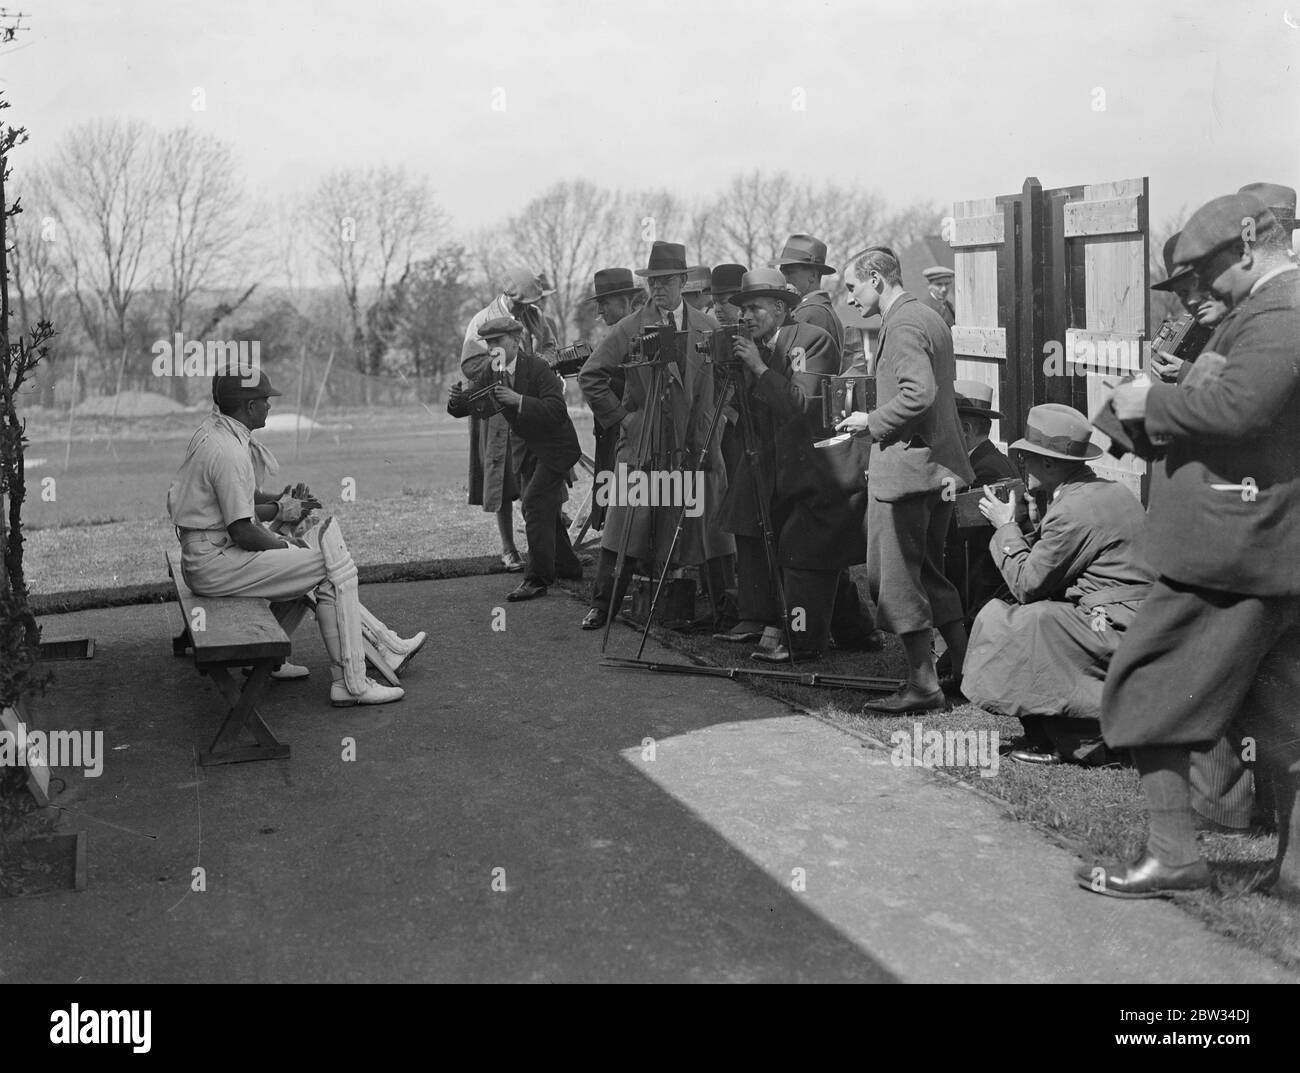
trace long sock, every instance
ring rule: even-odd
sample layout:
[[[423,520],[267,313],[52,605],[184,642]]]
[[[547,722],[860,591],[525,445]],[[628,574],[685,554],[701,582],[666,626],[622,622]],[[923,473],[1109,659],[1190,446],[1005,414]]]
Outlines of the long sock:
[[[1187,747],[1161,746],[1133,749],[1133,755],[1149,810],[1148,850],[1162,863],[1172,867],[1180,867],[1195,863],[1200,858],[1190,801],[1190,756]]]

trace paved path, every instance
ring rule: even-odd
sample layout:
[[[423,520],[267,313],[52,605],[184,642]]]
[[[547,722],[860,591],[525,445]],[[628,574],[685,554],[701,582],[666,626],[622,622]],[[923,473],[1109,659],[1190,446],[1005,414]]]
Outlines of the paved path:
[[[263,713],[294,750],[290,761],[195,769],[192,752],[219,724],[217,697],[188,661],[169,656],[176,607],[147,605],[44,619],[47,639],[94,634],[95,659],[56,665],[57,681],[36,709],[43,725],[104,730],[107,761],[99,779],[71,778],[68,825],[89,831],[90,888],[83,893],[0,902],[0,981],[437,981],[1295,981],[1297,976],[1214,935],[1170,904],[1103,900],[1072,885],[1073,858],[977,796],[918,770],[891,767],[887,753],[731,682],[593,668],[600,636],[576,630],[583,608],[564,594],[517,606],[502,599],[514,580],[498,576],[366,588],[366,603],[399,628],[427,627],[433,638],[406,680],[408,699],[387,708],[336,710],[327,706],[323,648],[308,622],[295,655],[314,669],[309,683],[274,685]],[[616,627],[611,650],[630,653],[633,634]],[[194,867],[206,869],[207,892],[189,892]],[[356,761],[342,760],[345,736],[356,740]],[[505,607],[505,631],[491,630],[496,606]]]

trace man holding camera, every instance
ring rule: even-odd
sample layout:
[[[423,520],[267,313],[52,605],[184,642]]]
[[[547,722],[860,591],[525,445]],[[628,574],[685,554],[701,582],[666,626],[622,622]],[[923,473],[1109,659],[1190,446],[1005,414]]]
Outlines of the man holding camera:
[[[899,259],[891,249],[875,245],[855,258],[844,280],[865,318],[881,312],[882,324],[875,367],[878,405],[871,413],[856,412],[838,424],[841,430],[869,433],[872,439],[867,516],[867,567],[871,593],[883,626],[900,636],[907,656],[908,678],[902,690],[865,706],[871,712],[894,713],[945,708],[946,702],[935,668],[931,632],[937,626],[949,650],[954,667],[961,667],[967,646],[960,596],[942,572],[943,553],[956,493],[974,478],[960,433],[954,394],[955,363],[951,332],[940,316],[902,289]]]
[[[1010,447],[1024,461],[1031,532],[1025,536],[1016,520],[1018,503],[999,500],[987,486],[979,509],[995,528],[988,548],[1016,603],[990,599],[976,615],[964,664],[962,691],[973,703],[989,711],[1020,718],[1026,735],[1010,758],[1023,762],[1056,764],[1065,759],[1098,765],[1107,759],[1098,724],[1105,673],[1155,576],[1139,553],[1146,517],[1139,499],[1125,485],[1099,477],[1086,463],[1103,453],[1092,441],[1088,418],[1067,405],[1043,404],[1029,410],[1024,437]],[[1036,495],[1047,504],[1039,518]]]
[[[718,420],[711,439],[706,439],[715,403],[712,367],[696,349],[705,332],[719,328],[716,319],[689,306],[681,297],[688,271],[683,244],[655,241],[646,268],[635,273],[645,279],[652,299],[644,308],[620,321],[597,346],[579,374],[579,384],[598,423],[619,433],[615,464],[629,469],[670,470],[699,467],[703,470],[703,511],[698,517],[686,516],[671,566],[704,564],[707,584],[716,613],[734,580],[734,539],[717,527],[718,512],[728,484],[720,449],[723,422]],[[616,614],[631,576],[634,558],[651,562],[667,554],[680,508],[611,506],[607,513],[591,606],[581,624],[583,629],[600,629],[610,614]],[[628,366],[648,329],[685,333],[684,346],[667,360],[656,359],[656,364]],[[625,563],[620,577],[614,577],[624,526],[630,526]],[[646,414],[653,410],[658,417],[653,427],[645,428]],[[626,373],[623,392],[616,391],[617,376]]]
[[[510,461],[516,454],[509,425],[500,414],[482,419],[473,413],[470,420],[469,505],[481,505],[484,511],[496,514],[502,549],[502,561],[509,572],[523,571],[523,563],[515,544],[512,502],[519,497],[518,475],[511,468]],[[522,324],[524,349],[549,361],[554,361],[557,343],[548,319],[541,307],[545,294],[540,279],[527,269],[518,267],[509,271],[501,294],[472,318],[467,328],[461,352],[462,370],[467,362],[478,362],[483,347],[478,328],[489,321],[508,317]]]
[[[780,624],[779,606],[768,568],[760,519],[760,501],[766,505],[789,618],[791,651],[783,644],[753,652],[752,659],[775,663],[817,659],[829,645],[832,613],[840,571],[865,554],[861,524],[866,500],[859,461],[851,485],[838,484],[830,456],[814,447],[821,425],[821,393],[828,377],[839,373],[839,351],[832,336],[818,327],[788,319],[800,298],[776,269],[756,269],[747,273],[732,300],[742,311],[741,323],[748,335],[733,340],[734,355],[744,366],[739,389],[746,392],[752,420],[751,438],[723,504],[722,526],[736,535],[739,625],[719,638],[741,642],[760,639],[765,627]]]
[[[480,354],[476,369],[473,363],[465,370],[470,379],[468,393],[459,381],[452,387],[447,412],[458,418],[469,414],[471,394],[496,407],[512,432],[512,463],[522,485],[520,496],[528,541],[528,565],[522,583],[506,597],[511,601],[523,601],[545,595],[557,577],[582,578],[582,565],[574,553],[560,511],[570,469],[582,455],[564,397],[562,378],[541,358],[521,351],[519,338],[525,329],[519,322],[507,317],[487,321],[478,330],[478,336],[489,350]]]
[[[1189,752],[1214,744],[1237,713],[1258,745],[1259,761],[1273,777],[1279,818],[1279,853],[1270,877],[1274,894],[1300,903],[1300,716],[1295,697],[1300,696],[1300,273],[1291,255],[1290,233],[1258,198],[1241,193],[1214,199],[1194,213],[1180,236],[1173,260],[1194,269],[1204,285],[1233,306],[1186,378],[1176,385],[1137,379],[1117,386],[1113,405],[1119,420],[1140,422],[1151,443],[1167,449],[1164,480],[1153,482],[1146,554],[1159,575],[1111,666],[1103,692],[1102,729],[1108,746],[1131,749],[1149,811],[1149,837],[1144,853],[1133,864],[1079,869],[1076,880],[1092,892],[1118,897],[1152,897],[1211,885],[1211,874],[1197,844],[1189,795]]]

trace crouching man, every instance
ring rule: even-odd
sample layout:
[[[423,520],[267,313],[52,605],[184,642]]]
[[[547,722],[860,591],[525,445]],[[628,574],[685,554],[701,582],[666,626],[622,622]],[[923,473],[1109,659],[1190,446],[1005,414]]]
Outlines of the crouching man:
[[[248,376],[224,375],[213,378],[214,410],[195,433],[168,494],[168,510],[182,545],[182,573],[187,585],[198,595],[266,598],[285,633],[292,634],[310,605],[305,597],[314,593],[318,627],[330,659],[332,680],[330,699],[335,707],[394,702],[404,696],[402,688],[380,685],[366,676],[363,631],[368,632],[391,669],[397,669],[423,642],[424,634],[404,642],[359,604],[356,568],[332,516],[292,543],[269,531],[260,523],[294,518],[319,503],[258,491],[251,432],[265,425],[275,391],[265,374],[257,370]]]
[[[584,570],[573,550],[560,512],[570,470],[582,455],[565,400],[562,379],[542,358],[520,351],[519,338],[524,326],[508,316],[487,321],[477,330],[486,347],[481,355],[471,355],[461,363],[471,393],[489,389],[512,432],[513,463],[522,485],[521,499],[528,544],[528,565],[522,583],[507,595],[507,600],[522,601],[545,595],[557,576],[580,580]],[[448,412],[456,418],[470,415],[469,396],[463,383],[455,383],[448,399]]]
[[[987,602],[975,619],[964,664],[963,691],[972,702],[989,711],[1019,717],[1026,731],[1022,747],[1009,755],[1020,762],[1057,763],[1066,758],[1086,763],[1102,763],[1106,756],[1099,725],[1102,691],[1108,665],[1155,577],[1137,551],[1146,520],[1142,504],[1125,485],[1098,477],[1086,463],[1102,453],[1091,441],[1089,420],[1069,406],[1048,403],[1030,409],[1023,438],[1010,446],[1013,457],[1020,451],[1026,473],[1034,532],[1025,537],[1014,519],[1016,504],[1000,502],[988,489],[979,507],[996,529],[990,543],[992,556],[1017,603]],[[1037,492],[1049,503],[1040,519],[1032,502]]]

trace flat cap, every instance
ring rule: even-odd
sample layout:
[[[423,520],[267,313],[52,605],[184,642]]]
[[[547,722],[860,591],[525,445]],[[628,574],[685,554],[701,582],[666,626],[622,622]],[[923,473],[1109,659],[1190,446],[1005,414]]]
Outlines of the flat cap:
[[[265,373],[256,368],[247,368],[233,372],[213,376],[212,391],[214,402],[279,396],[283,394],[274,388]]]
[[[1175,264],[1181,266],[1193,266],[1212,254],[1245,238],[1252,221],[1255,241],[1279,227],[1273,212],[1255,196],[1239,193],[1219,197],[1208,202],[1194,213],[1181,233],[1173,257]]]
[[[748,270],[745,266],[735,263],[725,263],[713,267],[710,279],[711,291],[716,295],[720,293],[729,294],[739,290],[742,278]]]
[[[522,324],[510,317],[499,317],[487,321],[480,326],[477,333],[481,339],[487,339],[522,333],[524,329]]]
[[[923,277],[932,282],[940,279],[949,278],[954,278],[955,274],[953,269],[948,268],[941,266],[933,266],[922,270]]]

